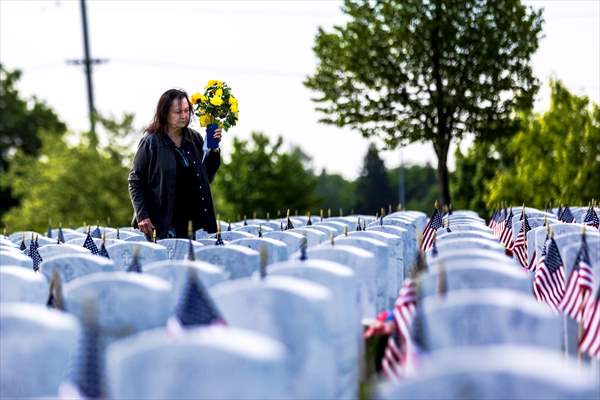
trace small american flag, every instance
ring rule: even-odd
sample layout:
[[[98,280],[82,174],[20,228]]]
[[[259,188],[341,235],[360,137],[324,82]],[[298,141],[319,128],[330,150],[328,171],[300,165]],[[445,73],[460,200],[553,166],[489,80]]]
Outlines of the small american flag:
[[[98,249],[89,232],[88,233],[84,242],[83,247],[87,249],[94,255],[98,255]]]
[[[411,324],[415,312],[416,302],[416,290],[415,285],[412,279],[406,278],[397,298],[393,312],[393,316],[395,328],[395,333],[389,336],[382,364],[383,371],[387,378],[392,381],[397,382],[403,378],[405,374],[404,371],[408,354],[408,349],[411,336]]]
[[[504,226],[505,225],[501,222],[504,222],[506,218],[506,209],[503,209],[502,211],[498,213],[496,220],[496,223],[494,228],[494,232],[495,236],[500,237]]]
[[[513,215],[512,208],[507,218],[505,219],[504,224],[500,237],[500,241],[504,247],[508,249],[512,248],[512,221]]]
[[[426,251],[430,248],[433,242],[433,237],[438,228],[442,227],[442,214],[435,207],[432,215],[423,232],[423,239],[421,245],[421,250]]]
[[[62,243],[66,242],[65,241],[64,234],[62,229],[63,228],[59,226],[58,235],[58,241]]]
[[[204,325],[219,324],[224,325],[225,322],[221,314],[207,290],[203,284],[198,278],[191,267],[188,271],[188,278],[185,286],[179,298],[175,313],[167,322],[167,329],[170,334],[177,334],[185,329]]]
[[[584,226],[585,225],[592,226],[598,229],[600,225],[600,221],[598,216],[592,206],[590,206],[587,211],[583,221]]]
[[[100,229],[98,225],[94,230],[91,235],[94,238],[101,238],[102,234],[101,230]]]
[[[547,241],[541,255],[535,274],[533,286],[535,296],[538,301],[542,301],[549,305],[554,311],[558,312],[558,307],[564,296],[565,292],[565,280],[563,263],[554,238],[550,237]]]
[[[583,313],[583,304],[585,304],[592,290],[593,274],[585,234],[583,234],[581,246],[577,255],[576,261],[568,280],[564,297],[559,306],[559,309],[580,323]]]
[[[110,259],[110,257],[108,253],[104,242],[102,242],[101,247],[98,253],[98,255],[106,258]]]
[[[567,223],[571,223],[575,222],[575,219],[568,205],[562,210],[562,212],[559,217],[560,221]]]
[[[188,253],[186,259],[190,261],[195,261],[195,256],[194,249],[191,238],[189,238],[188,245]]]
[[[531,230],[527,217],[523,209],[522,221],[522,225],[517,237],[514,242],[512,250],[517,259],[521,266],[525,269],[529,269],[529,266],[527,256],[527,242],[526,237],[527,233]]]
[[[490,220],[488,224],[488,227],[493,230],[495,225],[495,219],[497,214],[497,210],[495,208],[494,210],[491,217],[490,216]]]
[[[34,272],[39,270],[39,266],[40,264],[43,260],[38,250],[38,246],[37,237],[36,240],[30,242],[30,246],[28,252],[28,256],[32,258],[33,268]]]
[[[600,285],[597,285],[595,294],[588,297],[588,301],[584,304],[583,323],[583,329],[581,338],[579,344],[579,351],[588,353],[592,357],[600,358]]]

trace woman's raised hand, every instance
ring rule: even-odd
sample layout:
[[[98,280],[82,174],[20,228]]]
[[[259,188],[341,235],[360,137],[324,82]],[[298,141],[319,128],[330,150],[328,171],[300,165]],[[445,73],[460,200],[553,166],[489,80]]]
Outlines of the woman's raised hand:
[[[213,136],[219,143],[222,137],[222,129],[220,128],[216,128],[218,129],[215,129]]]

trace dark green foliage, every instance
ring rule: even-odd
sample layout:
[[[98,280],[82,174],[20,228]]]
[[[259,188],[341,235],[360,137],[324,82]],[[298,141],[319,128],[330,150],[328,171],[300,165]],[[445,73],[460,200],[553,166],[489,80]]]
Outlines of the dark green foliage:
[[[322,170],[321,174],[317,177],[317,183],[315,189],[315,196],[319,204],[319,208],[325,210],[329,209],[336,210],[340,208],[349,213],[355,206],[355,186],[354,182],[345,180],[341,175],[333,174],[327,174],[325,170]]]
[[[387,208],[394,200],[386,170],[383,160],[379,157],[377,149],[374,144],[371,144],[366,154],[360,176],[356,182],[355,197],[356,201],[355,206],[355,212],[363,214],[374,214],[381,208]]]
[[[21,75],[19,70],[9,71],[0,63],[0,174],[5,174],[9,163],[18,149],[25,155],[37,155],[42,145],[42,136],[57,138],[65,132],[66,126],[53,111],[43,102],[36,98],[26,99],[21,96],[16,87]],[[0,218],[9,208],[18,204],[19,199],[11,189],[10,185],[0,186]]]
[[[276,215],[277,210],[293,209],[304,210],[310,210],[318,207],[314,194],[316,179],[308,165],[309,159],[297,146],[288,151],[282,150],[283,140],[280,136],[273,144],[265,134],[254,132],[250,141],[234,138],[230,161],[222,164],[213,185],[213,189],[217,204],[217,211],[225,219],[235,219],[239,215],[252,215],[255,211],[258,218],[265,218],[267,211],[272,216]]]
[[[437,184],[437,176],[436,171],[430,164],[424,166],[418,165],[408,165],[404,167],[405,198],[406,202],[404,208],[408,210],[417,210],[430,213],[434,203],[439,197],[439,187]],[[399,203],[399,167],[389,170],[388,177],[394,197],[393,205],[394,209]]]

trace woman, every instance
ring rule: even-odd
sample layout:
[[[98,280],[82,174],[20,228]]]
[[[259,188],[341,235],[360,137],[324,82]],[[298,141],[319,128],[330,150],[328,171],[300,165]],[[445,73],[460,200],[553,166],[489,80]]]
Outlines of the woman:
[[[210,233],[216,232],[216,221],[213,202],[209,185],[213,180],[220,165],[220,153],[218,148],[209,151],[199,133],[189,128],[192,112],[192,107],[187,94],[183,90],[171,89],[162,94],[158,102],[153,120],[139,144],[128,179],[130,195],[134,210],[133,227],[138,228],[150,239],[155,228],[157,238],[188,237],[188,222],[192,221],[194,230],[202,229]],[[221,138],[221,129],[217,129],[213,136],[218,142]]]

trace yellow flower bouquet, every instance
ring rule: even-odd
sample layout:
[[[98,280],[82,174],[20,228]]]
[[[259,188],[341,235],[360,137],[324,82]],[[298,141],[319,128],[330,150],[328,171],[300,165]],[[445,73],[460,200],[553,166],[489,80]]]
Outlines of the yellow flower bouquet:
[[[207,128],[207,139],[209,148],[218,147],[218,143],[211,145],[212,134],[218,126],[226,131],[231,127],[235,126],[238,120],[238,101],[233,95],[228,85],[224,82],[216,80],[209,80],[205,88],[204,95],[197,92],[191,96],[191,101],[195,115],[199,118],[200,125]]]

